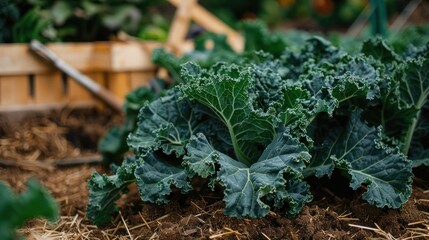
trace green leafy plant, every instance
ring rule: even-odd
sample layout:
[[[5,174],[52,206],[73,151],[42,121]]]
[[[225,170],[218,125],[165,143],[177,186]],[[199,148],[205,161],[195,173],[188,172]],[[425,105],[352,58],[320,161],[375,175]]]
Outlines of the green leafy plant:
[[[161,79],[152,79],[150,86],[142,86],[130,92],[125,98],[124,110],[125,114],[125,120],[122,125],[111,128],[103,137],[99,142],[98,149],[102,156],[103,163],[106,165],[113,163],[120,163],[122,160],[125,153],[129,151],[129,148],[126,141],[128,134],[135,130],[137,126],[137,116],[140,108],[148,102],[153,100],[164,94],[164,90],[167,86],[165,81]]]
[[[59,212],[58,207],[54,199],[50,195],[46,189],[41,186],[38,182],[31,178],[27,183],[27,191],[17,195],[4,183],[0,181],[0,236],[1,239],[9,240],[16,239],[17,235],[14,231],[17,228],[22,227],[25,222],[33,218],[40,217],[46,218],[50,221],[56,221]]]
[[[109,222],[112,215],[118,210],[114,203],[127,188],[128,184],[136,183],[142,200],[159,204],[169,201],[173,188],[185,193],[193,191],[192,179],[196,177],[204,178],[213,191],[220,185],[223,192],[226,214],[235,217],[263,217],[273,208],[287,215],[297,215],[304,205],[313,199],[306,178],[332,176],[333,171],[338,171],[349,178],[351,189],[363,189],[361,198],[378,207],[399,208],[407,201],[411,193],[412,167],[429,165],[427,97],[429,93],[429,70],[428,47],[417,48],[412,55],[398,55],[381,38],[365,41],[357,54],[349,54],[321,37],[311,37],[298,46],[285,45],[284,49],[269,53],[252,51],[239,54],[225,48],[218,53],[226,57],[214,63],[209,60],[217,54],[208,49],[195,55],[204,56],[188,63],[192,55],[176,58],[162,51],[155,54],[154,59],[167,68],[179,82],[162,96],[144,104],[139,113],[137,127],[129,136],[127,141],[135,156],[124,161],[111,176],[94,173],[88,184],[90,192],[87,216],[96,224],[102,225]],[[260,48],[272,47],[260,42]]]
[[[10,26],[15,24],[18,20],[20,16],[18,8],[15,2],[8,0],[2,0],[4,1],[0,1],[0,43],[11,42],[12,38],[12,30]]]
[[[43,42],[66,41],[91,41],[108,40],[114,34],[123,31],[129,34],[143,39],[165,41],[167,37],[168,25],[167,16],[162,16],[156,11],[156,7],[165,2],[164,0],[136,0],[118,1],[110,0],[94,1],[86,0],[82,1],[60,0],[55,1],[39,0],[25,0],[18,2],[22,12],[22,18],[13,25],[13,42],[28,42],[33,39],[37,39]]]

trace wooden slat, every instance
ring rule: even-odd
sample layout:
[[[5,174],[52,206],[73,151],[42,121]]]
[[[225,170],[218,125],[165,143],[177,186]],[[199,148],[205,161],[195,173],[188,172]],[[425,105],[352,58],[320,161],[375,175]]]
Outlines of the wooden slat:
[[[30,94],[30,89],[29,80],[28,76],[0,76],[0,105],[2,106],[13,105],[17,105],[31,103],[33,99]]]
[[[120,99],[124,101],[126,95],[131,89],[131,85],[129,73],[125,72],[121,72],[117,73],[115,72],[111,72],[113,73],[108,73],[108,81],[107,85],[109,90]]]
[[[154,73],[152,72],[145,72],[139,71],[141,72],[133,72],[129,73],[130,81],[130,88],[133,89],[137,88],[141,86],[148,86],[150,82],[151,79],[154,78]]]
[[[95,71],[109,69],[110,67],[109,51],[110,48],[108,43],[64,43],[60,44],[48,44],[47,46],[61,58],[75,67],[80,71]],[[53,67],[42,59],[29,51],[27,44],[0,44],[0,75],[33,74],[47,73],[53,70]]]
[[[81,72],[110,71],[126,71],[155,69],[151,61],[151,54],[154,49],[163,46],[163,43],[153,42],[144,42],[134,41],[136,42],[113,43],[109,42],[93,43],[56,43],[46,45],[59,57],[74,67]],[[0,44],[0,76],[9,75],[43,74],[54,70],[54,68],[29,50],[27,44]]]
[[[151,58],[152,50],[154,49],[149,48],[154,46],[147,46],[143,45],[139,42],[129,42],[127,43],[116,43],[111,46],[111,66],[110,70],[115,72],[134,71],[151,70],[155,69],[155,65],[152,63]]]
[[[55,72],[51,74],[46,74],[36,75],[34,78],[34,99],[35,103],[47,103],[62,104],[63,98],[64,100],[63,87],[62,80],[60,72]]]

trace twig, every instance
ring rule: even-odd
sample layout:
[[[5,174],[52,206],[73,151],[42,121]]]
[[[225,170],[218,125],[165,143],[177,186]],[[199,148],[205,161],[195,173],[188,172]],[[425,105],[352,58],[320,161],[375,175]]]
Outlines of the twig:
[[[429,222],[426,220],[420,220],[422,221],[413,222],[408,224],[408,226],[418,225],[421,224],[425,225],[427,225],[425,224]]]
[[[48,161],[44,162],[38,160],[30,161],[22,160],[0,159],[0,166],[12,167],[33,168],[40,168],[48,170],[52,170],[56,167],[61,167],[77,165],[86,164],[94,164],[103,162],[100,155],[93,155],[91,156],[83,156],[63,159],[61,160],[56,160],[52,162]]]
[[[344,212],[338,216],[337,219],[341,221],[356,221],[360,219],[358,218],[348,217],[353,214],[351,213],[346,213]]]
[[[242,235],[241,233],[235,230],[229,229],[231,228],[224,227],[224,229],[228,231],[228,232],[212,235],[208,238],[211,239],[220,238],[225,236],[232,235]]]
[[[39,161],[25,161],[14,160],[4,159],[0,159],[0,165],[10,167],[21,167],[27,169],[32,169],[36,168],[49,170],[53,170],[54,167],[50,164],[43,163]]]
[[[374,223],[377,228],[375,228],[364,226],[352,224],[349,224],[349,226],[362,229],[369,230],[374,232],[385,237],[386,239],[393,240],[397,240],[389,233],[387,233],[383,230],[375,223]]]
[[[133,238],[127,225],[122,215],[121,211],[119,211],[119,214],[122,221],[131,240],[133,240]]]
[[[168,217],[170,215],[168,214],[165,215],[160,217],[154,220],[140,224],[136,226],[130,228],[130,230],[134,230],[142,227],[143,226],[148,226],[153,223],[157,222]]]
[[[151,230],[151,228],[147,221],[145,219],[139,211],[138,213],[139,215],[144,222],[148,229]]]
[[[90,164],[101,163],[102,161],[102,159],[100,155],[93,155],[91,156],[85,156],[70,158],[65,159],[61,160],[56,160],[54,163],[54,165],[59,167],[64,166],[68,166],[84,164]]]
[[[267,240],[271,240],[272,239],[268,237],[265,233],[261,232],[261,233]]]

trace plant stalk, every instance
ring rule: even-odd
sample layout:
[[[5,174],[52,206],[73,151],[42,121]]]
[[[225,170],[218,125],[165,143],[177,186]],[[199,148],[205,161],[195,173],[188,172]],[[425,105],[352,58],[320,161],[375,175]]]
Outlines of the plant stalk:
[[[408,156],[408,154],[411,143],[415,129],[417,125],[418,120],[420,117],[420,113],[421,111],[419,110],[416,115],[416,116],[412,121],[411,125],[408,128],[405,136],[405,140],[404,144],[401,149],[401,151],[404,155]]]
[[[242,152],[237,140],[235,136],[234,132],[232,128],[233,127],[228,124],[227,125],[228,131],[231,137],[232,145],[233,143],[233,148],[237,158],[237,160],[244,164],[248,166],[251,166],[252,163],[251,162],[246,155]]]

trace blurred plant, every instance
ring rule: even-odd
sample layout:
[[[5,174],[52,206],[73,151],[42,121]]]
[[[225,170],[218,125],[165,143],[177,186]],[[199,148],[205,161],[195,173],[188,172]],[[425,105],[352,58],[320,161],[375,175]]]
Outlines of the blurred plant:
[[[1,181],[0,182],[0,239],[5,240],[22,239],[15,233],[15,229],[23,226],[28,220],[39,217],[40,218],[44,218],[54,223],[58,218],[59,209],[55,200],[43,186],[34,179],[29,179],[27,183],[27,191],[18,194],[14,193],[10,187],[5,182]]]
[[[346,25],[351,24],[362,11],[369,2],[366,0],[312,0],[313,17],[316,19],[321,26],[340,25]]]
[[[228,0],[200,0],[199,3],[210,11],[223,21],[229,25],[233,27],[237,27],[238,20],[245,19],[254,18],[259,17],[259,13],[261,12],[262,5],[265,0],[255,0],[251,1],[243,0],[236,0],[232,1]]]
[[[108,40],[111,35],[121,31],[128,32],[126,33],[146,39],[161,40],[166,40],[168,29],[167,20],[162,16],[158,14],[155,8],[166,0],[128,0],[124,1],[106,0],[99,0],[95,1],[89,0],[78,1],[66,0],[58,0],[54,1],[44,0],[22,0],[20,6],[25,9],[29,7],[29,9],[14,27],[14,32],[13,37],[15,42],[27,42],[34,38],[44,42],[51,41],[85,41]]]
[[[10,27],[8,27],[12,25],[18,20],[19,16],[19,11],[17,6],[15,2],[8,0],[4,0],[0,1],[0,43],[6,42],[10,42],[12,39],[12,32]]]
[[[413,52],[416,48],[420,48],[424,46],[427,42],[429,38],[429,24],[424,25],[414,26],[409,26],[405,28],[401,31],[396,33],[392,32],[387,39],[392,46],[395,50],[402,53]]]
[[[285,20],[294,19],[314,18],[323,28],[325,26],[350,24],[357,17],[367,4],[368,0],[284,0],[262,0],[252,1],[252,5],[247,1],[237,1],[217,0],[202,0],[201,4],[207,8],[220,18],[232,26],[236,25],[237,20],[253,18],[258,18],[262,20],[269,26],[274,26]],[[389,2],[392,0],[385,0]]]

